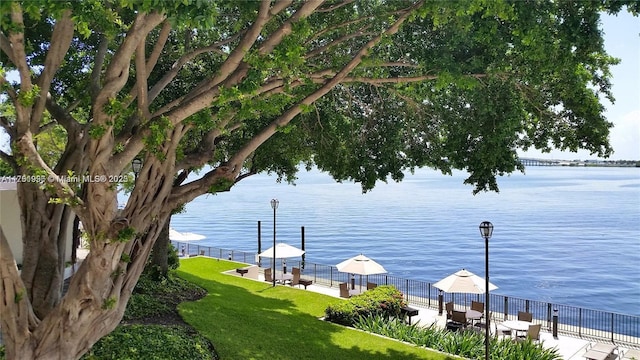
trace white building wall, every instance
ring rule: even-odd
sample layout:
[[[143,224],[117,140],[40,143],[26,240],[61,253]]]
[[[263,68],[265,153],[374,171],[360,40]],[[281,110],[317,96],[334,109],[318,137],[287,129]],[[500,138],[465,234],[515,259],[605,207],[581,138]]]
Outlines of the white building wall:
[[[16,186],[15,182],[0,182],[0,224],[8,241],[15,260],[17,264],[21,264],[23,260],[22,229],[22,225],[20,217],[20,211]],[[65,262],[71,261],[72,248],[73,244],[72,238],[73,234],[73,217],[67,225],[67,230],[68,237],[65,252]]]
[[[0,225],[8,241],[15,260],[17,264],[21,264],[23,257],[22,234],[22,229],[18,199],[15,183],[0,183]]]

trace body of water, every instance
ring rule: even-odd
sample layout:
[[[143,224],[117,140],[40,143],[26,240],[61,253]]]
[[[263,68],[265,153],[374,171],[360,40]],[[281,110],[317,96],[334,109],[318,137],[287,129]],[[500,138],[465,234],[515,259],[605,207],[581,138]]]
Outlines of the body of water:
[[[329,175],[318,172],[301,172],[295,186],[276,182],[274,177],[259,175],[245,179],[229,192],[201,197],[189,204],[185,213],[172,216],[172,227],[179,231],[201,233],[208,238],[193,243],[249,252],[257,252],[257,222],[262,221],[263,250],[271,246],[273,239],[273,211],[269,202],[273,198],[280,200],[277,212],[277,241],[300,247],[301,227],[305,228],[306,261],[331,265],[361,253],[382,264],[391,275],[433,283],[462,268],[484,277],[485,249],[478,227],[483,220],[491,221],[495,227],[490,243],[490,280],[499,287],[494,293],[509,296],[629,314],[640,315],[640,168],[529,167],[525,175],[520,173],[499,179],[500,192],[472,195],[472,186],[462,185],[466,174],[461,171],[449,177],[425,168],[407,176],[402,183],[379,183],[373,191],[362,194],[359,184],[335,182]]]

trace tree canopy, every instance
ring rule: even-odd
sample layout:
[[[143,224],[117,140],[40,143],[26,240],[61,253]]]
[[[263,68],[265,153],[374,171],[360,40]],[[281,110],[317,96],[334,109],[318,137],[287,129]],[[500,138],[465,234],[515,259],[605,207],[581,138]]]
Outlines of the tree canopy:
[[[599,14],[627,9],[637,15],[640,3],[632,1],[545,1],[468,0],[452,1],[259,1],[155,0],[39,1],[4,1],[0,3],[1,94],[3,111],[0,124],[10,137],[12,151],[0,155],[19,174],[37,176],[45,181],[17,184],[23,218],[25,256],[22,273],[18,276],[5,238],[0,230],[0,271],[4,301],[0,310],[9,355],[20,351],[35,358],[59,351],[76,358],[117,324],[155,240],[171,211],[203,194],[229,190],[235,183],[254,174],[270,171],[291,182],[301,164],[329,172],[337,181],[352,180],[362,184],[363,192],[372,188],[377,180],[401,180],[405,171],[428,166],[449,174],[452,169],[466,169],[475,191],[498,190],[496,176],[522,169],[516,150],[537,149],[587,150],[604,158],[612,152],[608,139],[611,124],[603,115],[602,99],[611,99],[610,67],[618,62],[604,51]],[[81,220],[91,244],[91,252],[73,279],[67,294],[61,298],[61,270],[64,265],[65,222],[76,216]],[[134,157],[143,159],[143,166],[124,209],[118,209],[116,192]],[[71,176],[89,175],[90,182],[68,181]],[[188,174],[201,169],[195,180],[186,181]],[[6,79],[12,71],[20,78],[16,83]]]

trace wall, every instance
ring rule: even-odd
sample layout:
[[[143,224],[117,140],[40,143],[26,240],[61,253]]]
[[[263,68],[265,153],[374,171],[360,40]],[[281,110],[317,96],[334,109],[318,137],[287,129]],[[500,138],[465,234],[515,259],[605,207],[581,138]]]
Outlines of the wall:
[[[20,217],[20,213],[16,186],[16,182],[4,182],[0,181],[0,224],[8,241],[15,260],[17,264],[21,264],[23,257],[22,234],[22,225]],[[72,231],[73,221],[69,221],[67,245],[65,251],[65,262],[71,261],[72,239]]]

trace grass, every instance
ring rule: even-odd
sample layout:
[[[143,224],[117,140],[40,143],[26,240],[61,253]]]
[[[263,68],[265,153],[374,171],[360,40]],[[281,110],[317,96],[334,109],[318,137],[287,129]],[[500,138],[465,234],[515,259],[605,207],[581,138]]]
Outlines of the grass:
[[[207,296],[195,302],[186,302],[179,305],[180,315],[201,334],[213,342],[221,358],[226,360],[241,359],[290,360],[311,359],[423,359],[444,360],[457,358],[451,355],[442,354],[350,328],[319,320],[328,304],[343,300],[310,291],[284,286],[272,287],[267,283],[221,273],[236,268],[244,264],[199,257],[182,260],[177,272],[181,277],[208,290]]]

